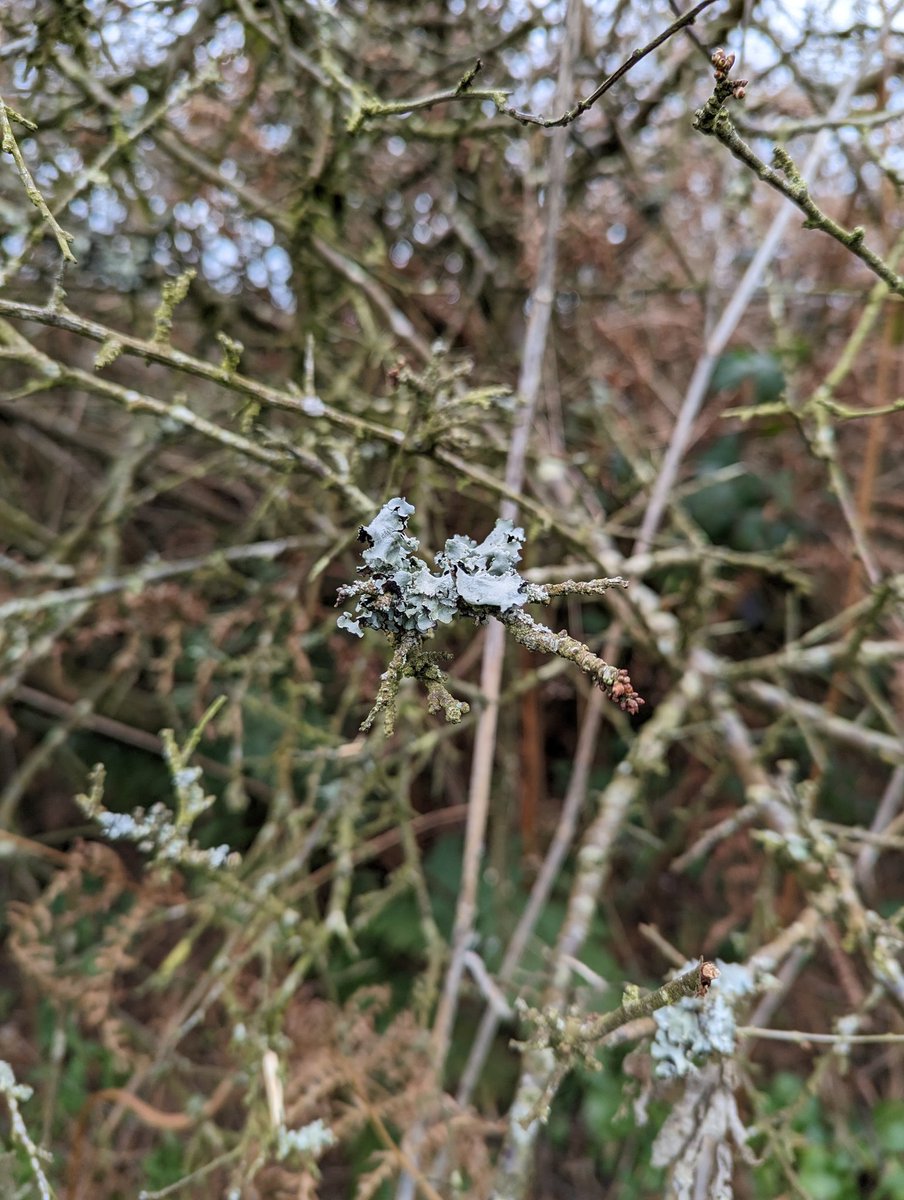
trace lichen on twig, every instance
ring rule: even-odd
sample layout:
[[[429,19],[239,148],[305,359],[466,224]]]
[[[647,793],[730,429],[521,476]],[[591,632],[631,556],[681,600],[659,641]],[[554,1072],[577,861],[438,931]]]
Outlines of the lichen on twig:
[[[12,157],[29,200],[39,212],[43,221],[54,236],[64,261],[76,263],[70,244],[74,237],[59,225],[35,182],[12,130],[12,122],[19,123],[29,130],[35,131],[37,126],[8,105],[0,97],[0,149]]]
[[[373,521],[359,530],[359,540],[364,542],[362,579],[339,589],[337,605],[355,597],[354,615],[345,611],[338,619],[338,626],[360,637],[365,627],[384,633],[395,650],[363,729],[367,730],[382,711],[387,735],[393,731],[396,696],[404,677],[418,678],[428,685],[429,712],[444,712],[447,721],[457,723],[470,706],[454,699],[445,684],[445,677],[437,662],[437,654],[423,648],[437,626],[463,616],[481,625],[493,616],[505,625],[519,642],[532,650],[555,654],[577,664],[622,709],[634,715],[645,701],[636,693],[626,670],[608,664],[566,631],[554,633],[521,610],[530,602],[544,603],[563,594],[600,595],[611,587],[628,586],[621,577],[545,586],[529,584],[517,571],[525,531],[500,518],[482,544],[460,534],[449,538],[436,560],[437,572],[416,554],[420,543],[406,532],[408,520],[415,510],[405,499],[397,496],[385,504]]]

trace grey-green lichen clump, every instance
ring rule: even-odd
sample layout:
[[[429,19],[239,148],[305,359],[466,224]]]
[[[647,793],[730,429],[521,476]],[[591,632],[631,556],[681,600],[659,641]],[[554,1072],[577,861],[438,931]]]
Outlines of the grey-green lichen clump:
[[[655,1076],[666,1079],[686,1076],[696,1070],[696,1060],[716,1054],[730,1057],[735,1048],[736,1032],[735,1007],[756,990],[753,974],[747,967],[715,960],[720,973],[704,998],[688,997],[653,1014],[657,1029],[651,1048]]]
[[[628,586],[621,577],[543,586],[528,584],[517,571],[525,532],[500,518],[481,544],[462,534],[449,538],[436,558],[434,571],[418,555],[419,541],[407,533],[407,523],[415,507],[399,496],[385,504],[372,522],[359,530],[359,538],[365,545],[359,581],[339,589],[337,603],[356,598],[354,613],[342,613],[337,625],[360,637],[366,627],[385,634],[395,652],[382,679],[375,702],[361,729],[367,730],[382,710],[386,732],[392,733],[399,686],[405,677],[416,677],[428,687],[428,712],[443,712],[447,721],[458,722],[469,706],[451,696],[435,655],[424,648],[438,626],[463,616],[481,625],[492,616],[502,622],[516,639],[533,651],[558,655],[578,665],[622,710],[635,715],[643,702],[634,689],[627,672],[604,661],[564,630],[555,634],[522,610],[527,603],[546,603],[555,597],[570,594],[599,595],[612,587]]]
[[[409,633],[425,637],[439,624],[449,624],[457,614],[475,615],[474,606],[504,611],[525,604],[530,597],[529,587],[516,570],[525,533],[508,521],[499,519],[490,535],[479,545],[472,538],[458,534],[447,540],[444,551],[436,556],[437,573],[416,555],[420,542],[405,531],[414,506],[398,496],[387,503],[372,522],[359,530],[359,539],[368,546],[362,553],[367,580],[340,589],[340,602],[356,594],[355,617],[343,612],[337,625],[361,637],[362,625],[396,637]]]

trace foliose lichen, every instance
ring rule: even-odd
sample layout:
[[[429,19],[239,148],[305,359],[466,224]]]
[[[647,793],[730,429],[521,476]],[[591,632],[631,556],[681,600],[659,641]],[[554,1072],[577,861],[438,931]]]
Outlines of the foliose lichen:
[[[684,1077],[698,1069],[695,1060],[715,1054],[728,1056],[734,1052],[736,1037],[735,1006],[741,998],[756,990],[752,971],[740,964],[728,964],[716,959],[720,974],[712,984],[705,998],[684,998],[677,1003],[657,1011],[652,1015],[657,1029],[651,1048],[655,1076],[666,1079]]]
[[[502,611],[525,604],[529,600],[528,586],[517,570],[525,531],[500,518],[481,544],[462,534],[447,539],[443,552],[437,554],[435,572],[417,555],[419,541],[407,533],[407,521],[415,509],[406,499],[397,496],[384,505],[373,521],[359,530],[359,540],[367,545],[362,554],[365,565],[358,570],[367,578],[339,590],[339,602],[357,596],[354,614],[342,613],[337,622],[340,627],[360,637],[365,626],[397,638],[406,634],[427,637],[438,624],[449,624],[457,614],[475,615],[474,609],[487,608]]]

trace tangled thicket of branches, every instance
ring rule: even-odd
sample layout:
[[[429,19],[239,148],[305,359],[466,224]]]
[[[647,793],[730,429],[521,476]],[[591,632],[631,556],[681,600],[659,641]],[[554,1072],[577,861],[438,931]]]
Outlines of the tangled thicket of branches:
[[[0,1161],[3,1195],[490,1198],[900,1195],[903,1100],[904,556],[900,307],[902,23],[898,5],[815,5],[792,17],[778,0],[606,1],[322,0],[100,0],[89,5],[9,0],[0,16],[0,824],[7,931],[0,1070],[9,1152]],[[438,565],[403,563],[441,619],[361,642],[336,626],[336,593],[358,597],[371,627],[400,594],[391,570],[355,586],[359,531],[402,495],[416,507],[421,546],[454,548]],[[525,549],[505,629],[461,570],[491,574],[496,518],[504,540],[523,527]],[[373,705],[393,709],[395,732],[359,728]],[[543,594],[551,633],[524,611]]]

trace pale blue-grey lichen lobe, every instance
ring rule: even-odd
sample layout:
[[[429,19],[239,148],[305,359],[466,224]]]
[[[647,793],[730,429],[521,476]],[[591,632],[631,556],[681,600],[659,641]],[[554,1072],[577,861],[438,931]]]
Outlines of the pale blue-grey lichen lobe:
[[[754,976],[750,969],[740,964],[729,964],[716,959],[720,974],[712,984],[705,998],[688,997],[655,1012],[652,1017],[658,1028],[651,1047],[655,1075],[659,1078],[681,1078],[697,1070],[697,1060],[716,1054],[729,1057],[734,1051],[736,1039],[736,1022],[733,1007],[756,990]]]
[[[481,544],[462,534],[447,539],[444,551],[436,556],[437,571],[433,572],[417,554],[420,542],[405,531],[414,506],[397,496],[385,504],[373,521],[359,530],[359,539],[367,544],[363,552],[364,566],[358,569],[367,579],[339,590],[340,601],[357,596],[354,614],[342,613],[337,625],[360,637],[365,626],[397,637],[407,634],[427,637],[438,624],[449,624],[456,614],[483,608],[505,611],[529,600],[528,586],[516,569],[525,532],[506,520],[499,520]]]

